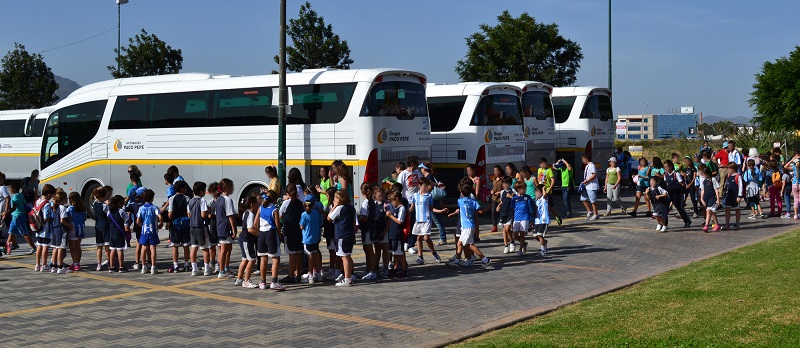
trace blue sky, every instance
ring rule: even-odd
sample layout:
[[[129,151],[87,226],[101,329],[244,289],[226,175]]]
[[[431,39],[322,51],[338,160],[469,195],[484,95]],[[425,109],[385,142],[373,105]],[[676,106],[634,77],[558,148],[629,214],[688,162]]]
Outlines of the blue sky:
[[[755,75],[764,61],[787,55],[800,41],[800,32],[795,25],[800,3],[792,1],[771,1],[768,5],[757,1],[689,0],[661,1],[615,0],[613,6],[614,104],[615,114],[656,113],[691,104],[706,115],[732,116],[753,116],[747,103]],[[577,85],[607,85],[607,2],[603,0],[465,0],[405,1],[331,0],[311,2],[313,6],[350,45],[355,67],[396,67],[417,70],[427,74],[430,82],[457,82],[454,65],[466,52],[465,38],[477,30],[481,23],[496,24],[496,16],[508,8],[514,16],[526,12],[542,22],[559,24],[562,35],[579,43],[585,55],[578,76]],[[275,66],[271,58],[278,50],[278,1],[132,0],[122,8],[122,42],[144,28],[184,52],[184,72],[213,72],[246,75],[269,73]],[[2,2],[3,19],[0,23],[0,53],[12,49],[15,41],[25,44],[30,51],[43,51],[79,40],[117,26],[116,7],[114,0],[15,0]],[[68,47],[43,53],[46,61],[56,74],[75,80],[82,85],[111,78],[105,66],[113,64],[116,34],[114,30],[96,38]],[[295,16],[302,2],[289,0],[288,16]]]

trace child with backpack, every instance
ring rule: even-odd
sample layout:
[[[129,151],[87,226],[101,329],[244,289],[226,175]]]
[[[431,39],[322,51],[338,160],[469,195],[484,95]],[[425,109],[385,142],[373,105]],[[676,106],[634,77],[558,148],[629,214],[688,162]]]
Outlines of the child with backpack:
[[[70,205],[68,209],[68,214],[72,228],[68,233],[68,243],[71,256],[73,262],[71,268],[72,271],[79,271],[82,254],[81,243],[85,236],[85,223],[87,215],[87,208],[80,194],[76,192],[73,192],[68,195]]]
[[[701,173],[703,178],[700,182],[700,197],[702,205],[706,208],[705,224],[701,231],[705,232],[709,231],[708,225],[713,221],[714,225],[713,230],[715,232],[720,230],[720,226],[716,214],[717,208],[720,201],[719,194],[719,188],[720,186],[716,178],[714,178],[711,169],[703,166]]]
[[[136,224],[136,217],[140,208],[143,206],[142,194],[145,192],[146,188],[139,186],[132,182],[132,186],[128,192],[128,196],[126,197],[125,210],[128,216],[126,223],[129,231],[133,231],[136,241],[138,241],[141,237],[142,230],[141,226]],[[137,243],[135,250],[135,262],[133,268],[135,270],[139,270],[140,266],[146,264],[146,260],[141,260],[140,257],[142,245],[137,242]],[[131,233],[126,231],[126,245],[130,248]],[[132,173],[132,179],[136,177]]]
[[[54,264],[47,265],[47,258],[51,241],[51,235],[53,231],[53,225],[54,213],[50,201],[55,193],[55,187],[49,184],[42,186],[42,195],[35,203],[33,208],[28,214],[28,218],[30,230],[35,233],[36,243],[35,241],[36,249],[36,265],[35,270],[42,272],[53,269]]]
[[[764,178],[759,168],[757,168],[755,161],[751,158],[746,161],[747,169],[742,174],[741,180],[742,178],[746,186],[745,193],[747,204],[751,209],[752,214],[748,216],[748,219],[766,218],[768,216],[763,213],[760,205],[761,189]]]
[[[656,231],[663,232],[667,232],[668,226],[668,215],[670,203],[669,193],[661,186],[662,182],[662,178],[657,176],[650,177],[650,187],[648,187],[645,193],[653,208],[653,216],[655,216],[657,221]]]
[[[734,162],[729,162],[726,168],[727,174],[724,187],[723,188],[723,202],[725,209],[725,220],[726,222],[723,228],[725,230],[729,229],[738,230],[741,216],[741,212],[739,208],[739,204],[744,196],[744,189],[743,180],[738,172],[738,165]],[[730,222],[731,210],[734,210],[736,217],[735,224],[731,225]]]
[[[192,189],[194,196],[189,200],[187,208],[190,225],[190,260],[192,268],[191,276],[198,276],[202,272],[198,269],[197,258],[198,249],[202,249],[202,253],[204,262],[203,275],[208,276],[212,274],[209,251],[211,247],[208,238],[208,234],[206,220],[207,220],[209,211],[207,202],[202,198],[205,196],[207,187],[205,183],[199,181],[194,183]]]
[[[373,280],[377,279],[377,269],[372,267],[378,264],[376,261],[377,257],[375,253],[371,236],[375,227],[375,202],[371,199],[372,195],[372,186],[368,183],[362,183],[361,188],[361,193],[364,198],[359,211],[359,227],[361,234],[362,247],[365,253],[366,269],[367,273],[362,278],[362,280]]]
[[[100,271],[102,266],[108,264],[111,257],[109,245],[109,222],[107,217],[108,209],[108,202],[112,196],[113,191],[107,186],[96,188],[92,193],[93,202],[91,207],[94,214],[95,222],[95,236],[97,249],[96,254],[96,258],[97,262],[96,271]],[[106,257],[106,261],[102,262],[103,251],[105,251]]]
[[[127,249],[127,243],[125,239],[125,233],[128,228],[125,222],[127,219],[127,214],[124,209],[124,198],[119,195],[115,195],[109,202],[107,215],[109,222],[109,247],[111,251],[111,257],[109,260],[109,265],[108,272],[110,273],[116,270],[120,273],[128,272],[124,262],[124,250]]]
[[[67,231],[73,229],[69,217],[67,204],[68,198],[66,193],[61,189],[57,189],[53,202],[53,213],[54,215],[52,225],[53,226],[50,246],[53,250],[51,262],[54,266],[51,269],[51,273],[63,274],[72,272],[72,269],[64,264],[64,260],[66,255],[67,241]]]
[[[176,193],[168,200],[168,215],[170,222],[170,245],[172,248],[172,253],[173,267],[168,270],[168,273],[185,272],[189,267],[189,251],[190,233],[188,211],[188,197],[184,194],[185,190],[188,186],[185,181],[178,181],[174,184]],[[184,257],[184,265],[180,268],[178,257],[180,247],[183,247]]]

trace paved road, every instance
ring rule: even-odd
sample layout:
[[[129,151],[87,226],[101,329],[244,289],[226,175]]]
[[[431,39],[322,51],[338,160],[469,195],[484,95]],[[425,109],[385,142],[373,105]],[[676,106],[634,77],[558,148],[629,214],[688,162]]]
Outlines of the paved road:
[[[149,275],[83,271],[67,275],[33,273],[33,256],[17,254],[0,258],[0,278],[3,300],[0,304],[1,337],[15,345],[108,346],[183,346],[192,345],[347,346],[370,344],[392,347],[436,345],[620,286],[701,258],[781,233],[798,226],[794,221],[775,218],[764,220],[743,220],[742,230],[705,234],[695,227],[690,230],[675,229],[665,234],[654,232],[654,220],[617,215],[591,222],[576,217],[550,229],[550,255],[544,258],[531,254],[520,257],[501,254],[502,238],[483,229],[481,247],[496,263],[488,270],[446,268],[442,263],[412,267],[410,279],[361,282],[350,288],[335,288],[332,283],[291,286],[283,293],[235,288],[230,280],[219,280],[215,277],[191,277],[188,273]],[[168,265],[168,249],[160,248],[159,259],[162,269]],[[363,268],[363,253],[356,253],[357,271]],[[453,245],[447,245],[440,253],[452,256]],[[94,254],[86,250],[84,259],[92,260]],[[236,249],[233,259],[239,260]],[[409,255],[409,264],[416,258]]]

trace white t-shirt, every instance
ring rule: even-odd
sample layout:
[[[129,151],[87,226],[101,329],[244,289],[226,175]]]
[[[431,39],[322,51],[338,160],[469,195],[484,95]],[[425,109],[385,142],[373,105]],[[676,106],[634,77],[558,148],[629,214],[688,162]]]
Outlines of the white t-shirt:
[[[586,166],[584,170],[584,180],[588,179],[592,174],[596,174],[596,167],[595,167],[594,163],[590,162]],[[586,184],[585,187],[588,190],[599,190],[599,182],[597,176],[598,175],[594,175],[596,176]]]
[[[418,170],[413,170],[411,173],[407,170],[403,170],[398,176],[397,182],[401,183],[403,185],[402,196],[407,199],[419,191],[419,181],[422,176]]]
[[[223,199],[225,202],[225,209],[226,216],[229,216],[236,215],[236,211],[233,202],[232,198],[226,195],[222,195]]]
[[[339,205],[328,213],[328,217],[332,220],[334,220],[339,217],[340,214],[343,206]]]
[[[202,199],[199,199],[200,203],[200,213],[208,211],[208,202],[204,199],[200,198]],[[187,203],[187,213],[191,214],[191,210]]]
[[[2,213],[6,211],[6,205],[9,204],[10,200],[10,194],[8,190],[7,186],[0,186],[0,213]]]
[[[248,229],[256,229],[259,227],[255,225],[255,214],[248,210],[244,213],[243,219],[246,221],[246,225]],[[242,231],[245,232],[247,231]]]

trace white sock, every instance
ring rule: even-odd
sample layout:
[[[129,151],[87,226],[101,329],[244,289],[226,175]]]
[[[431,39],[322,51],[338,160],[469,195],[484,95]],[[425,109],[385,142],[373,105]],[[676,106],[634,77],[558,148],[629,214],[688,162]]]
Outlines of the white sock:
[[[204,266],[205,269],[210,269],[210,265],[209,263],[205,263]]]
[[[174,268],[177,269],[178,267],[178,262],[173,262]]]
[[[192,269],[193,271],[197,271],[198,270],[198,266],[197,263],[192,263],[191,266],[192,264]]]

